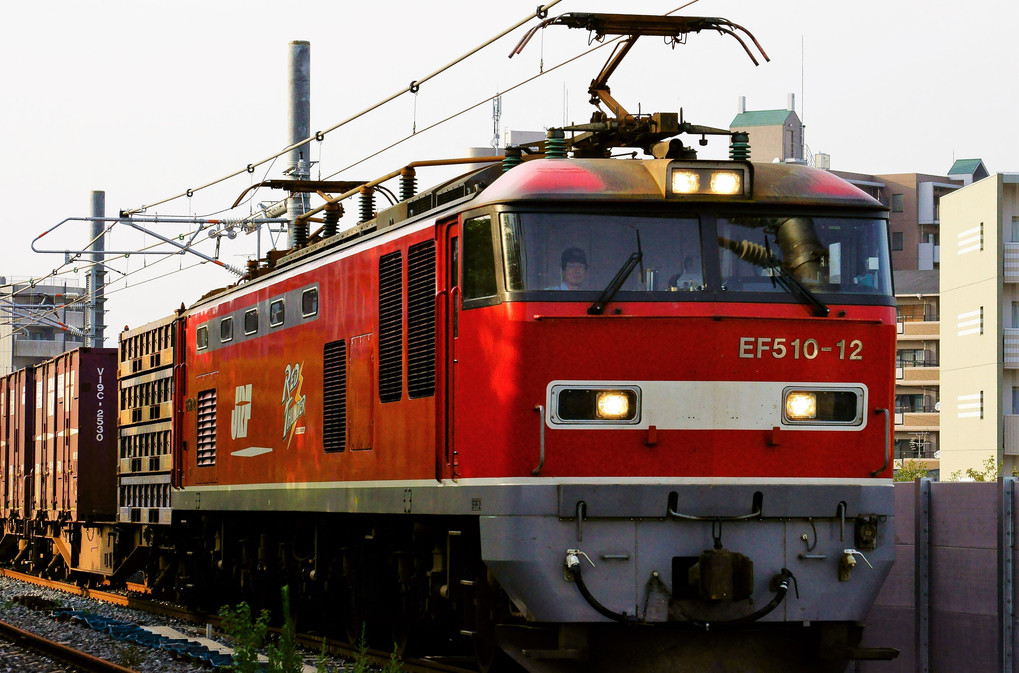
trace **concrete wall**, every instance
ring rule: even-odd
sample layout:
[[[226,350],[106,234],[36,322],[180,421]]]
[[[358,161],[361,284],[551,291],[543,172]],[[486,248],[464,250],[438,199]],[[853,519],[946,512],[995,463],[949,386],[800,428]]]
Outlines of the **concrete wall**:
[[[978,483],[933,482],[926,480],[895,485],[896,562],[868,618],[863,645],[873,647],[893,647],[901,650],[898,658],[891,661],[855,661],[848,670],[858,673],[912,673],[919,671],[974,673],[988,671],[1012,671],[1012,653],[1017,646],[1015,623],[1016,513],[1019,503],[1015,477],[996,482]]]

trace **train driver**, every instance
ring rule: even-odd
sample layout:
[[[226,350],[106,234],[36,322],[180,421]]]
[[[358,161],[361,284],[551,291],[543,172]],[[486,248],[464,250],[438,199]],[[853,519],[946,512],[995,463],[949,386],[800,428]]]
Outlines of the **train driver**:
[[[587,261],[584,251],[576,247],[571,247],[564,250],[561,256],[561,283],[545,289],[556,290],[577,290],[582,289],[586,280],[587,268]]]

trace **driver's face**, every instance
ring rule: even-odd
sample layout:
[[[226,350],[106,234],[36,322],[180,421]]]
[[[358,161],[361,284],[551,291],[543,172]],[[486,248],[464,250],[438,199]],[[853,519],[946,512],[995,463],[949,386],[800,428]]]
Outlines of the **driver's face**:
[[[567,287],[571,289],[579,289],[585,281],[587,268],[586,264],[579,262],[568,262],[563,270],[563,280]]]

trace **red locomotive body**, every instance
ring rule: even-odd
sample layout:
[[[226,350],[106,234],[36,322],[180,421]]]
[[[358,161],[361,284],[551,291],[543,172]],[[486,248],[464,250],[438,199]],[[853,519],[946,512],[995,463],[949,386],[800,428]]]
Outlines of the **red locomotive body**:
[[[321,557],[288,568],[315,578],[331,553],[348,569],[333,578],[349,620],[370,610],[358,599],[357,581],[385,582],[383,552],[364,548],[363,535],[394,556],[415,558],[464,534],[479,546],[443,563],[470,568],[461,578],[475,587],[479,567],[489,574],[487,595],[443,589],[451,602],[486,603],[492,590],[505,591],[527,628],[510,618],[473,616],[460,631],[484,631],[526,666],[528,650],[547,648],[564,626],[636,619],[645,623],[810,623],[811,638],[835,640],[847,653],[855,642],[850,624],[863,618],[892,561],[889,443],[894,329],[885,212],[878,202],[826,173],[802,167],[713,162],[546,159],[526,163],[501,175],[492,168],[465,178],[462,199],[364,234],[328,241],[245,286],[212,296],[186,312],[181,490],[173,492],[174,511],[203,513],[210,540],[230,539],[231,517],[301,511]],[[678,195],[672,188],[687,170],[710,170],[737,175],[747,187],[733,195]],[[398,580],[394,593],[419,597],[398,622],[437,619],[429,603],[435,576]],[[601,559],[581,593],[561,575],[584,556]],[[788,643],[759,626],[732,655],[736,661],[764,642]],[[573,255],[587,275],[577,290],[563,290]],[[213,562],[236,573],[239,557],[225,553]],[[850,576],[857,554],[873,567]],[[265,539],[242,553],[263,559]],[[791,579],[801,590],[795,599],[785,593]],[[328,552],[321,536],[331,536],[339,549]],[[285,532],[273,531],[278,544],[289,547]]]

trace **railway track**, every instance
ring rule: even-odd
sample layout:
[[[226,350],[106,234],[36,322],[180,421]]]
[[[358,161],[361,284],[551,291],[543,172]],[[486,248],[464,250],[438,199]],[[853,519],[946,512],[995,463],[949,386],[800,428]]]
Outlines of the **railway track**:
[[[211,625],[214,629],[219,628],[222,620],[218,615],[194,612],[180,606],[143,597],[144,587],[128,587],[125,592],[85,587],[0,568],[0,575],[22,582],[69,594],[140,611],[152,615],[199,625]],[[351,660],[360,658],[373,667],[382,668],[390,662],[391,652],[369,649],[364,651],[349,643],[306,634],[298,634],[295,641],[298,646],[312,652],[326,651],[330,656]],[[400,661],[402,670],[406,673],[478,673],[473,664],[467,665],[460,661],[453,663],[447,658],[407,658]],[[59,659],[88,672],[94,671],[129,672],[133,670],[78,652],[86,657],[81,664],[67,659]],[[61,645],[14,627],[0,622],[0,636],[7,637],[7,628],[11,629],[9,639],[33,638],[41,642],[40,648],[48,647],[47,643],[59,648]],[[96,668],[89,668],[88,659],[94,660]],[[74,650],[66,648],[70,653],[66,656],[73,657]],[[58,657],[47,652],[47,656]],[[105,664],[110,668],[101,668]]]
[[[84,673],[136,673],[132,670],[84,652],[24,630],[6,622],[0,621],[0,638],[10,641],[20,648],[29,649],[53,660],[72,666],[74,670]]]

